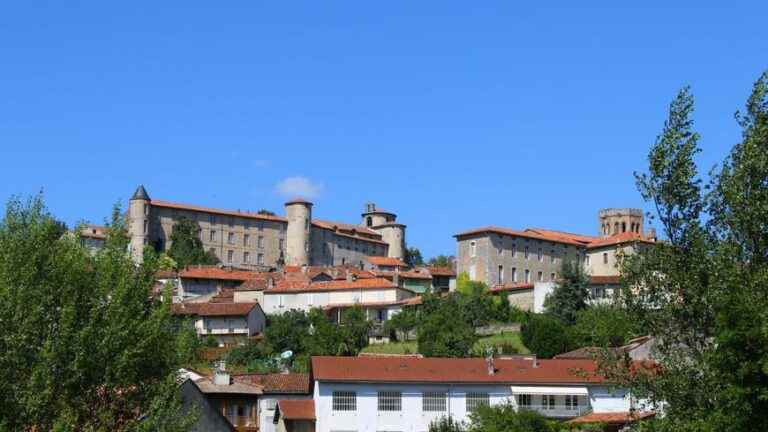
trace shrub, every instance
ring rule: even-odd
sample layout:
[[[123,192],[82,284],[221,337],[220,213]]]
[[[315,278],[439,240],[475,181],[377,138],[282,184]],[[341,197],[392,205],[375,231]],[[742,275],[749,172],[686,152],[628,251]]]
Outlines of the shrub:
[[[541,357],[548,358],[571,349],[572,345],[570,341],[569,329],[557,318],[547,314],[537,314],[529,313],[521,326],[521,333],[523,342],[526,347],[534,353]]]

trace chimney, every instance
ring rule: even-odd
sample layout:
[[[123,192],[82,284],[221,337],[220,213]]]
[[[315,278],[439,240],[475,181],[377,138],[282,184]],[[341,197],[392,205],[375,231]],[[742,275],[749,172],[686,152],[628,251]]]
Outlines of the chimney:
[[[215,385],[230,385],[230,375],[226,371],[226,365],[225,361],[221,360],[217,364],[216,368],[214,372],[213,383]]]
[[[536,353],[531,355],[532,359],[532,364],[533,368],[538,368],[539,366],[539,364]]]
[[[304,263],[301,267],[301,270],[302,274],[307,274],[308,270],[308,266],[305,264]]]

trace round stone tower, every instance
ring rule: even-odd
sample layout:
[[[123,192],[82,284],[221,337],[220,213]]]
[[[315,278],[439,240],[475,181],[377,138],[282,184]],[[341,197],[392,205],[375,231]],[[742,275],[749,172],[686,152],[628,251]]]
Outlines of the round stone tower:
[[[626,232],[631,232],[644,235],[643,220],[643,213],[641,209],[627,208],[609,208],[598,211],[598,228],[601,236],[605,237]]]
[[[382,240],[388,244],[388,257],[403,259],[405,258],[405,232],[406,226],[396,222],[397,216],[393,213],[377,208],[374,203],[366,203],[365,210],[362,214],[362,223],[361,225],[378,232],[382,236]]]
[[[295,199],[285,203],[286,217],[288,221],[287,225],[286,240],[286,252],[285,261],[286,265],[299,266],[310,264],[310,235],[312,203],[302,199]]]
[[[135,262],[140,263],[143,261],[143,251],[144,247],[147,243],[149,234],[149,220],[150,198],[143,185],[140,185],[132,196],[129,201],[128,218],[128,231],[130,238],[130,249],[131,255]]]

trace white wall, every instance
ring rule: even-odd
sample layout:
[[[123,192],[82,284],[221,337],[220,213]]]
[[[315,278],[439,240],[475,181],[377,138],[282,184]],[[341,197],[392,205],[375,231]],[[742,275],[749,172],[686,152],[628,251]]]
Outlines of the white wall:
[[[314,388],[314,394],[316,414],[316,432],[347,431],[372,432],[381,431],[422,432],[427,431],[430,423],[439,417],[449,415],[460,421],[467,421],[466,400],[466,392],[488,392],[490,404],[494,405],[510,402],[517,407],[517,402],[512,393],[511,386],[491,384],[486,385],[374,384],[361,383],[355,384],[316,382]],[[579,396],[580,415],[587,412],[591,406],[593,412],[629,412],[631,398],[626,390],[610,388],[605,386],[588,386],[589,396]],[[422,394],[426,391],[438,391],[448,393],[445,412],[423,412],[422,407]],[[398,412],[378,412],[378,391],[400,391],[402,395],[402,410]],[[334,391],[355,391],[357,395],[357,411],[332,411],[332,395]],[[555,397],[557,409],[544,414],[552,417],[561,417],[569,414],[564,408],[566,396],[559,395]],[[533,409],[542,404],[541,395],[532,395]],[[570,417],[578,415],[573,412]]]
[[[263,309],[266,314],[282,313],[294,309],[308,311],[315,307],[322,307],[333,304],[373,303],[380,302],[394,302],[408,298],[414,295],[411,291],[395,288],[385,288],[381,289],[349,290],[328,291],[324,292],[276,293],[265,292],[263,296]]]
[[[312,395],[293,395],[271,394],[266,394],[259,396],[258,406],[259,426],[259,432],[276,432],[276,426],[273,422],[273,419],[275,412],[274,408],[278,400],[310,399]]]
[[[556,283],[550,282],[534,282],[534,295],[533,312],[537,313],[541,313],[545,311],[544,304],[547,295],[549,295],[554,289]]]

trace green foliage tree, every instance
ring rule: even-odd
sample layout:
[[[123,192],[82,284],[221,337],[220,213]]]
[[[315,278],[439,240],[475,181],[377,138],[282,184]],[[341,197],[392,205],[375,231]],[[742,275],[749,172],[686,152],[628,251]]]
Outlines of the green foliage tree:
[[[549,420],[543,415],[531,410],[523,410],[517,411],[510,403],[491,406],[482,406],[477,408],[470,416],[469,426],[466,432],[554,432],[560,429],[559,425]]]
[[[424,265],[424,261],[421,253],[419,249],[415,247],[407,247],[405,253],[405,263],[409,266],[413,267],[414,266],[419,266]]]
[[[521,326],[521,334],[524,345],[532,352],[543,358],[548,358],[561,353],[569,351],[573,347],[570,337],[568,328],[560,319],[548,314],[537,314],[529,313]]]
[[[638,396],[665,403],[665,416],[657,420],[660,431],[723,431],[768,430],[768,315],[768,175],[768,75],[767,71],[756,82],[743,114],[736,115],[743,132],[741,142],[735,145],[719,170],[713,170],[707,187],[703,188],[694,157],[699,152],[698,135],[693,130],[693,99],[688,89],[683,89],[670,105],[669,115],[661,134],[650,151],[648,172],[637,176],[637,184],[644,198],[653,204],[667,240],[626,258],[621,266],[626,283],[621,298],[637,323],[657,337],[656,354],[663,373],[654,375],[631,373],[617,361],[609,369],[629,382]]]
[[[146,250],[144,262],[137,267],[128,256],[124,222],[117,207],[103,248],[92,255],[72,236],[62,236],[60,227],[45,208],[42,198],[38,196],[24,203],[17,199],[8,202],[5,216],[0,224],[0,408],[0,424],[9,430],[104,430],[127,431],[160,430],[173,431],[185,429],[191,420],[181,412],[176,373],[186,355],[183,348],[188,339],[179,337],[179,328],[171,317],[169,303],[151,299],[151,293],[157,258],[151,250]]]
[[[401,340],[407,340],[410,334],[418,327],[419,323],[420,315],[416,308],[406,307],[400,312],[391,317],[390,319],[385,322],[385,331],[395,335],[396,339]]]
[[[641,330],[631,318],[627,311],[617,305],[594,305],[582,310],[577,313],[575,324],[571,328],[570,332],[574,346],[616,347],[625,344],[632,338],[638,336]]]
[[[442,416],[434,420],[430,424],[428,430],[430,432],[466,432],[466,427],[462,422],[455,420],[449,416]]]
[[[215,255],[204,250],[202,242],[200,238],[200,229],[199,224],[195,221],[185,217],[181,217],[174,225],[170,238],[171,244],[167,255],[175,261],[179,269],[189,265],[196,265],[200,264],[207,265],[216,264],[219,262]]]
[[[472,325],[464,316],[460,302],[456,295],[451,295],[443,299],[428,295],[424,302],[424,308],[425,312],[418,330],[417,344],[419,352],[428,357],[467,357],[477,339]]]
[[[452,265],[453,257],[445,255],[440,255],[431,258],[428,262],[428,266],[443,267],[451,267]]]
[[[293,309],[280,314],[268,315],[267,325],[264,331],[264,340],[272,352],[279,353],[290,350],[296,353],[304,352],[306,348],[305,342],[309,339],[311,322],[309,316],[303,311]]]
[[[371,322],[367,320],[364,310],[359,306],[355,306],[344,311],[342,315],[342,323],[341,327],[345,351],[344,350],[343,355],[357,355],[362,349],[368,345],[369,335],[371,328]]]
[[[574,323],[578,312],[586,307],[586,302],[588,298],[588,288],[589,280],[582,267],[578,263],[568,260],[564,260],[562,264],[560,273],[561,277],[551,294],[546,297],[545,304],[547,311],[569,325]]]

